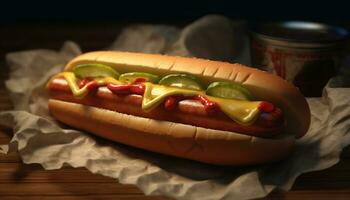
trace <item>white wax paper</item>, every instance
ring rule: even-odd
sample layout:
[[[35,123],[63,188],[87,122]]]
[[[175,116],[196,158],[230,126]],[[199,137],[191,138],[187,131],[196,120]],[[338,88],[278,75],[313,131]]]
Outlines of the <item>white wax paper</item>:
[[[242,167],[230,167],[214,166],[148,152],[98,138],[87,133],[72,129],[52,119],[47,110],[47,94],[44,89],[47,80],[51,75],[60,71],[68,60],[81,53],[79,47],[72,42],[66,42],[59,52],[48,50],[32,50],[7,54],[7,61],[10,68],[10,79],[5,82],[16,110],[0,112],[0,125],[11,127],[14,134],[9,145],[0,145],[0,152],[5,153],[17,150],[24,163],[39,163],[46,169],[58,169],[65,165],[69,165],[73,167],[85,167],[93,173],[97,173],[117,179],[121,183],[137,185],[146,195],[162,195],[178,199],[198,199],[202,200],[217,199],[251,199],[265,196],[274,189],[290,190],[297,176],[306,172],[325,169],[337,163],[342,149],[350,143],[350,91],[349,70],[342,70],[343,76],[339,76],[332,79],[324,90],[323,98],[309,98],[308,102],[310,106],[312,115],[311,126],[306,136],[298,141],[294,153],[286,159],[276,163],[256,166]],[[203,57],[218,60],[228,60],[249,64],[247,48],[246,39],[242,33],[245,24],[239,21],[232,24],[228,19],[218,16],[208,16],[198,20],[182,30],[168,26],[134,25],[125,29],[117,40],[111,45],[109,49]]]

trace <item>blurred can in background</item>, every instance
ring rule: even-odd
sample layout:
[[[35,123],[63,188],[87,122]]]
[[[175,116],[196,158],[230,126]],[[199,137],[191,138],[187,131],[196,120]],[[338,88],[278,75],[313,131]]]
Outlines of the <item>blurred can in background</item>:
[[[345,52],[348,41],[349,32],[343,28],[319,23],[295,21],[287,22],[274,22],[257,24],[252,27],[250,36],[251,40],[251,53],[253,66],[275,74],[296,85],[305,96],[312,97],[321,96],[323,88],[331,77],[335,75]]]

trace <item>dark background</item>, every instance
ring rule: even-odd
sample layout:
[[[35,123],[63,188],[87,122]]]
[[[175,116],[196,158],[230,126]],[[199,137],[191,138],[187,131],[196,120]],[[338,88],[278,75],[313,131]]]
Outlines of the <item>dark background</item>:
[[[349,27],[350,15],[350,8],[345,2],[335,1],[283,1],[246,1],[242,0],[220,1],[177,1],[173,0],[163,1],[135,1],[129,0],[108,2],[99,0],[89,1],[69,1],[65,0],[57,1],[7,1],[1,3],[0,18],[0,53],[1,61],[4,62],[4,55],[8,52],[37,48],[59,49],[64,41],[73,40],[81,46],[83,51],[97,50],[105,47],[113,41],[122,28],[133,23],[144,23],[169,24],[181,27],[207,14],[220,14],[235,19],[242,19],[251,22],[261,21],[302,20],[324,22]]]
[[[93,1],[72,1],[64,0],[56,1],[22,1],[8,1],[1,4],[0,22],[4,23],[61,22],[77,22],[106,21],[110,22],[117,21],[139,21],[159,23],[190,21],[209,13],[221,14],[233,18],[238,18],[252,20],[274,20],[297,19],[317,21],[330,21],[344,23],[350,19],[349,7],[347,3],[339,1],[303,1],[291,0],[269,1],[236,0],[226,1],[179,1],[174,0],[154,1],[137,1],[129,0],[108,2],[95,0]]]

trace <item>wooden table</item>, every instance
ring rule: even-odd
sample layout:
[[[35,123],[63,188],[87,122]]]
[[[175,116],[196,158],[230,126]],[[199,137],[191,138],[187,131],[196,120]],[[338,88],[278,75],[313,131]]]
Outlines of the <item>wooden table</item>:
[[[0,154],[0,200],[7,200],[21,199],[32,200],[42,199],[59,200],[82,199],[86,200],[93,199],[103,199],[151,200],[169,199],[164,197],[154,197],[144,196],[141,191],[134,186],[130,185],[123,185],[118,183],[113,179],[93,174],[82,168],[75,169],[70,167],[65,167],[59,170],[46,171],[39,165],[34,164],[28,165],[23,164],[16,153],[11,153],[7,155]],[[8,69],[4,63],[4,56],[6,52],[37,48],[44,48],[59,49],[63,41],[70,39],[79,43],[84,51],[97,50],[105,47],[112,42],[121,29],[125,24],[93,24],[42,24],[38,25],[32,24],[13,25],[9,24],[0,27],[0,37],[1,41],[0,52],[1,57],[0,74],[0,110],[7,110],[13,108],[6,91],[3,81],[7,79]],[[272,193],[264,199],[293,199],[297,200],[302,199],[342,199],[346,200],[350,199],[350,148],[346,148],[342,153],[341,160],[338,164],[326,170],[304,174],[298,178],[291,191],[287,192],[276,191]],[[0,144],[4,144],[8,143],[12,135],[11,130],[0,128]]]

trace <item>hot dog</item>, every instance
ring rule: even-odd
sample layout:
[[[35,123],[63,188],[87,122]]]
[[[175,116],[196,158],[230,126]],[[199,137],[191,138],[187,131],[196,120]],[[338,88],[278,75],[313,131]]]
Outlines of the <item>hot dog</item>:
[[[106,109],[127,114],[155,119],[194,125],[202,127],[228,131],[234,131],[251,135],[263,137],[268,137],[279,133],[283,126],[283,119],[281,110],[277,108],[270,112],[261,113],[255,123],[248,126],[243,126],[238,124],[221,112],[219,110],[208,112],[204,105],[198,100],[187,97],[170,96],[164,100],[164,106],[159,106],[150,112],[144,112],[141,107],[142,101],[142,96],[136,93],[131,93],[127,95],[115,95],[112,91],[105,87],[101,87],[83,98],[76,98],[73,96],[67,83],[63,78],[56,78],[51,81],[48,86],[52,98],[70,102],[74,102],[82,104]],[[129,85],[121,85],[124,86],[131,86]]]
[[[83,54],[69,62],[63,72],[56,75],[49,80],[47,87],[50,96],[49,109],[53,116],[64,123],[90,132],[114,141],[152,151],[212,164],[227,165],[238,165],[255,164],[274,161],[282,158],[291,152],[295,140],[305,134],[310,122],[310,111],[305,99],[296,88],[285,81],[273,75],[237,64],[233,64],[199,59],[123,52],[105,52],[101,51]]]

